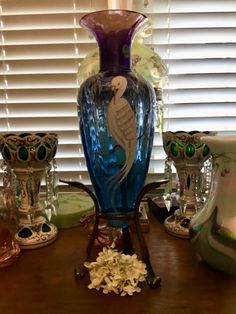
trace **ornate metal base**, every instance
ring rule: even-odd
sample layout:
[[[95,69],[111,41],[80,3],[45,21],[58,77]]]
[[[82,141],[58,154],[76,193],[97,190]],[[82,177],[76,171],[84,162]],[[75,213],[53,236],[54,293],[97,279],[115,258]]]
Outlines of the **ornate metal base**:
[[[165,219],[164,224],[166,231],[170,234],[177,237],[187,239],[189,238],[189,226],[191,219],[192,215],[191,217],[187,215],[180,214],[180,213],[179,209],[177,209],[172,216],[169,217]]]
[[[26,221],[20,221],[20,228],[16,234],[15,235],[15,239],[22,249],[33,249],[42,247],[46,246],[55,241],[57,237],[58,231],[56,226],[50,223],[48,223],[44,217],[41,216],[36,218],[32,224]]]
[[[133,213],[128,215],[122,215],[104,214],[100,212],[99,206],[96,197],[92,191],[86,186],[79,182],[68,181],[60,180],[62,182],[66,183],[70,186],[76,187],[83,190],[89,194],[94,201],[95,209],[95,221],[92,233],[89,240],[86,252],[87,254],[85,261],[89,261],[92,251],[96,237],[98,233],[99,220],[101,219],[122,221],[128,223],[126,227],[122,229],[123,235],[123,252],[126,254],[133,254],[134,250],[132,242],[130,235],[130,222],[133,222],[134,224],[140,248],[141,257],[143,261],[146,265],[148,274],[146,280],[149,286],[153,288],[157,288],[161,282],[161,278],[155,275],[150,260],[149,253],[141,228],[139,218],[139,207],[142,200],[146,193],[153,189],[160,187],[163,184],[168,182],[168,180],[161,180],[147,184],[142,190],[138,196],[135,204],[135,208]],[[83,264],[83,266],[75,269],[75,274],[76,278],[81,278],[85,276],[87,269]]]

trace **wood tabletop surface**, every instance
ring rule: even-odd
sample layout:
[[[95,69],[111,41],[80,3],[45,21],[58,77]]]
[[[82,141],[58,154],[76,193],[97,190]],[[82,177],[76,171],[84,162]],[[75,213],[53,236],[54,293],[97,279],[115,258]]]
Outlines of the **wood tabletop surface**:
[[[60,230],[58,238],[55,242],[48,246],[40,249],[22,251],[18,261],[13,265],[0,269],[0,314],[26,314],[31,313],[54,314],[72,314],[76,313],[83,314],[117,313],[148,314],[188,313],[193,314],[236,314],[236,278],[228,276],[214,270],[199,259],[193,251],[189,240],[176,238],[166,233],[162,224],[153,216],[149,213],[150,223],[150,232],[144,234],[148,246],[154,271],[162,278],[161,286],[153,290],[144,282],[141,287],[141,293],[135,293],[132,297],[128,296],[123,297],[113,294],[104,295],[101,291],[91,290],[87,288],[90,281],[88,274],[83,279],[74,279],[74,267],[81,264],[84,260],[88,236],[82,227]]]

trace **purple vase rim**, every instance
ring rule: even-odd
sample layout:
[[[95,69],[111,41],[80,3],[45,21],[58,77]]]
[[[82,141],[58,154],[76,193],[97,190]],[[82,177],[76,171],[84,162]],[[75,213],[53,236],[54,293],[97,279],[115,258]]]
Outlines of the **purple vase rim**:
[[[131,65],[130,58],[131,58],[130,54],[132,39],[136,33],[147,25],[148,21],[147,17],[143,14],[135,11],[123,10],[102,10],[89,13],[83,16],[80,21],[80,25],[91,32],[95,37],[99,47],[100,61],[100,71],[110,71],[115,73],[130,70]]]
[[[109,9],[107,10],[102,10],[91,12],[88,13],[82,16],[79,23],[82,27],[86,27],[87,29],[87,24],[83,22],[85,22],[86,19],[87,21],[89,17],[95,17],[96,15],[100,15],[103,13],[107,13],[107,15],[117,14],[120,13],[120,15],[125,13],[130,14],[134,14],[140,17],[140,20],[137,21],[141,23],[140,28],[142,25],[141,21],[145,22],[142,24],[145,25],[148,21],[147,16],[142,13],[130,10],[116,9]]]

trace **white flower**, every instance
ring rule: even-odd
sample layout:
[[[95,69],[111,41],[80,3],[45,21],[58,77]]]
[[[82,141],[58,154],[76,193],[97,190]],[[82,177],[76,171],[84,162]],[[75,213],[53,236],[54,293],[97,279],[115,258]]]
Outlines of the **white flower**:
[[[147,274],[146,266],[143,262],[139,261],[136,254],[132,255],[132,256],[121,253],[114,249],[114,244],[113,246],[106,248],[105,246],[103,249],[98,255],[96,261],[91,263],[87,262],[83,265],[89,269],[90,277],[91,282],[88,287],[90,289],[94,289],[98,290],[102,289],[103,293],[106,294],[113,292],[122,296],[127,294],[132,296],[134,292],[140,292],[141,290],[138,286],[139,282],[144,281]]]

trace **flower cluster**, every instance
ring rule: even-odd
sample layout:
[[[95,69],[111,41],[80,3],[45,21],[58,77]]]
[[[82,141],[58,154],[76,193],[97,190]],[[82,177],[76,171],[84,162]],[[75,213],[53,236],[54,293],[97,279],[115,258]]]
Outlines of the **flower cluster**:
[[[137,259],[137,255],[135,254],[131,256],[121,253],[114,249],[114,245],[107,248],[105,246],[99,254],[95,262],[86,262],[85,265],[89,270],[91,282],[88,287],[90,289],[94,289],[98,290],[103,289],[103,293],[108,294],[109,292],[113,292],[122,296],[129,295],[133,295],[134,292],[139,292],[142,290],[138,287],[138,283],[144,281],[147,274],[146,265],[142,262]]]

